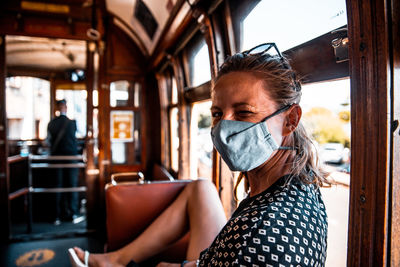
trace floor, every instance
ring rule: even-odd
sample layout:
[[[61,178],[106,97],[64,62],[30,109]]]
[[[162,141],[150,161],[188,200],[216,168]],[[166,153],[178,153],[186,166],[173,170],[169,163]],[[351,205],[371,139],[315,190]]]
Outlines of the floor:
[[[24,223],[16,224],[16,223],[12,225],[11,232],[13,240],[25,240],[40,239],[45,238],[65,236],[73,234],[83,234],[88,232],[87,227],[86,220],[79,223],[75,224],[71,222],[63,222],[59,225],[55,225],[54,223],[46,222],[34,222],[32,225],[32,229],[31,233],[27,233],[27,225]]]
[[[85,250],[93,252],[104,252],[104,241],[97,237],[94,232],[86,229],[86,220],[76,224],[69,222],[62,222],[61,225],[56,225],[46,222],[35,222],[32,226],[32,232],[28,234],[25,224],[13,225],[12,232],[12,240],[7,244],[0,244],[0,267],[29,267],[31,266],[46,267],[54,266],[59,267],[71,267],[67,251],[69,247],[78,246]]]
[[[103,247],[102,242],[99,242],[96,238],[85,236],[81,237],[69,237],[52,239],[48,239],[28,241],[11,243],[7,245],[0,246],[0,266],[9,267],[26,267],[33,266],[48,267],[52,266],[61,267],[71,267],[67,251],[69,247],[78,246],[84,249],[93,252],[103,252]]]

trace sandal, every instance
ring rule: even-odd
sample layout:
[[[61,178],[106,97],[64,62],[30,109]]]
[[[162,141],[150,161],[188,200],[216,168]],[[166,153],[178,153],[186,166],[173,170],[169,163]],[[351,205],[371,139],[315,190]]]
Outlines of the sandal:
[[[73,248],[69,248],[68,251],[69,256],[72,267],[88,267],[89,257],[89,252],[85,250],[84,261],[83,263],[78,257],[74,249]]]

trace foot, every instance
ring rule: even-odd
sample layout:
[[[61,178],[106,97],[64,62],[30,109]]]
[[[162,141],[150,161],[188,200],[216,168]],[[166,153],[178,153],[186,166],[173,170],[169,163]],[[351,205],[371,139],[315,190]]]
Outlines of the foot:
[[[84,215],[78,216],[80,215],[75,215],[75,213],[72,217],[72,222],[73,224],[77,224],[84,221],[86,219]]]
[[[111,252],[111,253],[100,254],[96,254],[90,253],[89,258],[89,262],[88,266],[91,267],[123,267],[124,265],[118,262],[118,256],[115,252]],[[85,252],[81,249],[77,247],[74,247],[74,250],[78,257],[82,262],[84,262]]]
[[[61,220],[58,218],[56,218],[54,222],[54,226],[55,225],[57,226],[61,224]]]

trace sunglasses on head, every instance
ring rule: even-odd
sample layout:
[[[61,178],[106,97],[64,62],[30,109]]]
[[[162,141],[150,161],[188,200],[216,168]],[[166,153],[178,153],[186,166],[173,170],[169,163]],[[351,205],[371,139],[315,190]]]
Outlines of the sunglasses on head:
[[[263,55],[265,54],[272,49],[274,49],[277,55],[281,58],[283,58],[282,54],[280,52],[275,43],[263,43],[265,44],[261,44],[254,47],[241,53],[242,54],[246,56],[249,55]],[[275,54],[270,54],[273,55]]]
[[[243,56],[254,55],[262,56],[268,53],[268,54],[272,56],[276,55],[280,58],[284,65],[286,69],[291,69],[291,68],[285,61],[281,53],[277,47],[275,43],[263,43],[241,53]],[[294,88],[292,88],[296,91],[300,91],[301,90],[299,85],[296,81],[296,76],[294,72],[292,72],[292,77],[294,84]],[[270,49],[274,49],[273,53],[269,53]]]

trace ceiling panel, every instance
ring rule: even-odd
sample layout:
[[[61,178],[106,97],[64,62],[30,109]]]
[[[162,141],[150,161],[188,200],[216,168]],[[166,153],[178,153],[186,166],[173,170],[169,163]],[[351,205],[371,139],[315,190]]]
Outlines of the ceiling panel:
[[[142,42],[146,51],[143,52],[148,55],[152,53],[159,38],[161,33],[165,26],[173,9],[177,2],[177,0],[106,0],[107,10],[112,14],[120,19],[128,26],[130,31],[134,32]],[[135,9],[138,4],[138,1],[142,1],[146,6],[157,23],[158,27],[155,32],[152,38],[150,38],[144,27],[145,27],[139,19],[134,15]]]
[[[20,36],[6,36],[6,51],[7,55],[6,60],[7,67],[31,67],[37,69],[46,69],[63,70],[81,68],[85,68],[86,62],[86,45],[85,41],[47,38],[30,37]]]

